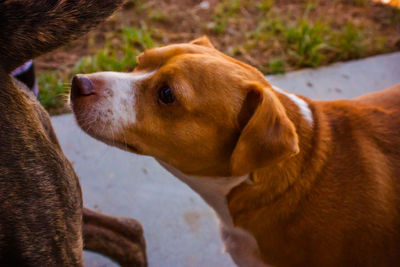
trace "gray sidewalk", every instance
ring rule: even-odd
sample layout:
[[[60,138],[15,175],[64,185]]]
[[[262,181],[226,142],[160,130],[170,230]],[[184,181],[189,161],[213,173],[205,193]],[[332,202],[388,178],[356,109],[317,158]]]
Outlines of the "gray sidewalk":
[[[234,265],[229,256],[222,252],[223,247],[219,237],[217,222],[213,212],[191,189],[164,170],[152,158],[134,155],[105,145],[88,136],[77,127],[71,114],[52,117],[53,125],[66,155],[72,161],[81,181],[85,205],[90,208],[114,215],[137,218],[142,223],[145,233],[149,263],[150,267],[170,266],[175,267],[184,266],[221,267]],[[297,71],[281,76],[268,77],[271,83],[284,89],[316,99],[328,99],[347,98],[382,89],[400,82],[400,52],[346,63],[336,64],[318,69]],[[85,253],[86,266],[116,266],[111,261],[91,253]]]

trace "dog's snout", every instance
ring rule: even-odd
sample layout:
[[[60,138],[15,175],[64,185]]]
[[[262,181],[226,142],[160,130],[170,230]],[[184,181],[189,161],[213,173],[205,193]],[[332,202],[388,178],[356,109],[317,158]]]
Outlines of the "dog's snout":
[[[72,81],[72,86],[71,90],[73,95],[78,96],[88,96],[94,94],[94,88],[93,84],[90,79],[85,77],[81,75],[75,75]]]

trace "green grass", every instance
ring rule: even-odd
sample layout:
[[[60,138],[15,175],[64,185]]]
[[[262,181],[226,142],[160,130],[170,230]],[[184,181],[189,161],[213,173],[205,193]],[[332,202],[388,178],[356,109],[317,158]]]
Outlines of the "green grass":
[[[214,11],[214,14],[213,19],[214,25],[213,30],[218,34],[224,34],[229,23],[230,19],[235,18],[238,14],[243,4],[243,0],[222,0],[216,7]]]
[[[356,27],[350,22],[345,26],[345,28],[338,32],[332,35],[332,44],[337,51],[337,55],[340,60],[347,60],[352,59],[359,58],[363,56],[365,51],[365,46],[363,42],[363,38],[361,30]]]
[[[265,63],[261,69],[266,73],[281,73],[288,69],[296,69],[304,67],[317,67],[334,61],[356,59],[368,55],[370,50],[386,51],[385,47],[386,41],[385,37],[368,35],[369,30],[355,25],[350,21],[343,27],[338,27],[335,21],[329,21],[313,19],[313,13],[319,6],[319,0],[310,0],[304,1],[301,14],[293,15],[291,10],[275,8],[275,0],[260,0],[255,3],[243,0],[228,1],[224,0],[217,5],[213,13],[214,31],[217,35],[228,34],[227,29],[231,27],[237,31],[242,30],[243,42],[229,50],[234,51],[240,47],[241,51],[249,52],[274,50],[270,56],[271,60]],[[241,23],[242,15],[252,13],[256,22],[251,29],[243,29]],[[349,0],[354,6],[363,6],[367,4],[368,0]],[[394,11],[391,21],[399,21]]]
[[[65,105],[64,96],[68,93],[69,89],[66,85],[64,85],[61,77],[57,73],[51,72],[46,72],[38,77],[38,82],[40,90],[39,99],[42,105],[49,111],[55,111],[57,114],[57,110],[61,108]]]
[[[262,69],[266,73],[282,73],[288,65],[295,68],[310,67],[317,67],[333,60],[347,60],[359,58],[365,56],[366,46],[364,43],[363,29],[354,25],[350,21],[345,27],[339,28],[335,28],[331,25],[318,20],[314,22],[304,16],[296,21],[291,23],[280,17],[273,14],[268,14],[268,19],[262,20],[250,35],[249,39],[246,42],[248,49],[259,49],[263,47],[268,50],[271,46],[280,46],[280,54],[273,56],[279,60],[273,59]],[[386,43],[377,37],[375,46]]]
[[[321,22],[311,23],[307,19],[302,19],[293,25],[287,28],[284,33],[288,54],[290,59],[296,66],[301,67],[317,67],[324,58],[323,50],[326,50],[329,46],[325,38],[327,31],[328,26]]]
[[[100,71],[114,71],[123,72],[132,71],[137,64],[136,57],[144,50],[154,46],[150,32],[144,29],[141,30],[128,27],[127,28],[123,28],[121,33],[113,38],[111,38],[106,41],[105,47],[92,56],[88,56],[83,58],[79,61],[74,69],[74,73],[90,73]],[[114,40],[118,41],[119,45],[116,47]]]
[[[283,60],[281,59],[274,59],[269,61],[268,72],[274,74],[283,74],[285,71],[285,64]]]
[[[285,28],[284,23],[281,19],[273,18],[275,17],[271,17],[267,20],[262,20],[251,34],[256,40],[261,41],[267,41],[273,39],[278,38],[284,30]]]
[[[39,100],[45,108],[51,112],[57,112],[58,109],[64,105],[63,96],[69,93],[69,84],[73,76],[78,73],[91,73],[101,71],[110,71],[127,72],[132,71],[137,64],[136,57],[144,50],[154,46],[150,31],[146,29],[139,29],[128,27],[124,27],[118,32],[112,35],[106,42],[104,48],[94,53],[93,55],[84,57],[76,64],[72,71],[64,73],[57,70],[44,73],[38,77],[40,92]]]
[[[257,2],[257,7],[259,8],[261,12],[267,12],[274,6],[275,2],[274,0],[263,0],[258,3]]]
[[[151,20],[159,22],[166,22],[168,20],[167,17],[161,9],[153,9],[155,10],[151,10],[148,15]]]

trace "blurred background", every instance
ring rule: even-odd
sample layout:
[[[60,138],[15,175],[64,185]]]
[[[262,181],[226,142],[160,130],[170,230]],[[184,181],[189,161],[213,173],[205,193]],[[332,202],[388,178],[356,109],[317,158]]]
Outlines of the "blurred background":
[[[36,60],[41,102],[52,115],[69,112],[64,100],[69,90],[69,83],[73,74],[112,70],[117,71],[132,71],[136,64],[136,56],[147,48],[179,42],[186,42],[205,34],[209,36],[216,48],[233,57],[255,66],[265,74],[278,74],[302,68],[316,67],[339,61],[346,61],[400,50],[400,0],[385,0],[379,1],[363,0],[205,0],[129,0],[123,8],[105,23],[89,34],[59,50],[46,55]]]

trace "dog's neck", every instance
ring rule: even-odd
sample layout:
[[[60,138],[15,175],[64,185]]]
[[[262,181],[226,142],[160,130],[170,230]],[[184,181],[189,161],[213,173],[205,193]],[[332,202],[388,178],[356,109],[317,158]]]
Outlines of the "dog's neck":
[[[205,202],[212,207],[223,224],[229,226],[233,226],[233,222],[228,210],[227,205],[226,197],[231,190],[238,185],[250,177],[247,175],[239,177],[203,177],[193,176],[185,174],[177,169],[166,163],[162,161],[158,160],[161,165],[180,180],[185,183],[202,197]]]
[[[310,100],[284,91],[276,87],[273,87],[276,94],[284,106],[288,116],[295,126],[299,141],[300,153],[294,156],[274,165],[259,169],[251,173],[249,179],[252,183],[243,183],[232,190],[227,196],[229,209],[232,216],[238,215],[251,209],[255,210],[266,207],[271,208],[271,217],[275,216],[282,218],[280,214],[273,214],[275,210],[288,214],[312,187],[316,177],[325,164],[326,156],[329,152],[330,146],[330,127],[324,115],[317,104]],[[280,205],[280,209],[274,209],[275,205]],[[287,209],[281,206],[287,204]],[[287,200],[290,202],[282,203]],[[238,222],[234,219],[235,224]]]

